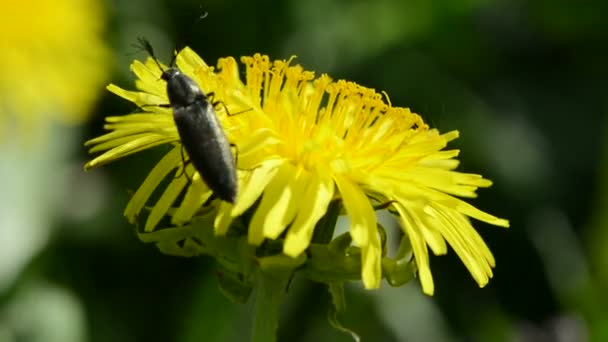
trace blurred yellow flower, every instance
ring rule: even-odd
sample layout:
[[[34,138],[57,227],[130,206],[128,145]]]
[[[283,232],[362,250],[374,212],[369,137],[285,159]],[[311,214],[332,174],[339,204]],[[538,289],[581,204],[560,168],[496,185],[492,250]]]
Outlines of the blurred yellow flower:
[[[441,134],[424,123],[420,116],[406,109],[387,105],[380,94],[351,82],[333,81],[326,75],[315,78],[313,73],[287,61],[270,62],[267,56],[242,57],[247,81],[241,81],[237,62],[232,58],[219,59],[216,71],[191,50],[185,47],[177,56],[177,66],[198,83],[205,93],[214,92],[214,98],[224,104],[230,113],[244,112],[238,115],[228,116],[222,105],[215,108],[230,141],[238,145],[239,191],[235,206],[222,201],[218,206],[214,224],[216,236],[226,234],[233,220],[252,208],[248,221],[247,237],[249,244],[260,246],[266,239],[283,241],[283,253],[294,258],[301,255],[310,246],[316,224],[326,213],[331,201],[340,200],[350,221],[349,230],[353,245],[361,250],[361,279],[367,289],[378,288],[382,276],[383,245],[374,207],[384,203],[401,222],[402,230],[410,240],[423,291],[432,295],[434,287],[430,271],[428,247],[436,254],[446,254],[448,243],[459,256],[480,286],[484,286],[492,275],[493,256],[469,221],[470,217],[495,225],[507,227],[508,221],[483,212],[456,197],[475,197],[477,188],[490,186],[491,182],[478,175],[453,171],[458,165],[458,150],[443,150],[448,142],[458,137],[457,131]],[[87,142],[91,153],[106,151],[84,166],[89,169],[161,144],[169,144],[173,146],[149,174],[128,204],[124,214],[133,222],[144,208],[150,209],[143,232],[153,232],[164,217],[169,217],[172,224],[178,226],[190,222],[212,195],[191,165],[184,166],[181,155],[181,146],[170,108],[148,106],[168,103],[165,82],[160,79],[161,69],[149,58],[146,64],[136,61],[130,66],[138,78],[136,85],[139,91],[128,91],[111,84],[109,90],[142,108],[151,111],[107,118],[106,128],[111,132]],[[164,188],[161,195],[149,200],[158,187]]]
[[[4,2],[0,14],[0,63],[2,69],[0,76],[0,111],[2,115],[0,122],[0,137],[13,125],[13,121],[23,134],[34,135],[52,119],[67,123],[77,123],[85,119],[95,98],[100,94],[99,89],[107,77],[109,52],[102,39],[105,18],[102,4],[95,0],[23,0]]]

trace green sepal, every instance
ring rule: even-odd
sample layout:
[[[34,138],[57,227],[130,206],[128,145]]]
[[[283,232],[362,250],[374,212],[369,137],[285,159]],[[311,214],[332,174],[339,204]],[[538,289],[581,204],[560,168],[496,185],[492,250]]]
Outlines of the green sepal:
[[[329,245],[323,244],[311,244],[306,252],[308,256],[307,261],[298,271],[302,272],[306,277],[314,281],[326,283],[342,282],[352,280],[359,280],[361,277],[361,260],[359,248],[350,246],[352,241],[348,232],[332,240]]]
[[[388,236],[386,231],[384,227],[379,223],[377,223],[378,232],[380,236],[381,242],[381,252],[382,257],[386,257],[387,253],[387,246]]]
[[[251,295],[254,286],[254,282],[251,276],[248,276],[243,273],[233,272],[219,265],[216,273],[217,275],[219,289],[227,298],[236,303],[243,304],[247,302]]]
[[[329,205],[326,213],[316,224],[311,242],[319,244],[326,244],[330,242],[334,233],[337,221],[342,209],[342,205],[341,201],[333,200]]]
[[[389,284],[394,287],[400,286],[414,279],[416,271],[416,266],[411,253],[411,246],[407,237],[403,236],[400,243],[399,249],[395,258],[395,259],[384,257],[382,260],[382,271],[384,276]]]
[[[303,264],[307,261],[307,257],[304,253],[295,258],[290,257],[283,254],[278,254],[270,256],[260,257],[258,258],[258,262],[260,269],[264,272],[292,272]]]

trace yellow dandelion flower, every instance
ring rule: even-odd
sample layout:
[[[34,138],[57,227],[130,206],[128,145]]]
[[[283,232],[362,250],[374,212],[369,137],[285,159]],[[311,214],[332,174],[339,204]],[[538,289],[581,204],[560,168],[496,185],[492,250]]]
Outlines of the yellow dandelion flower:
[[[270,62],[267,56],[242,57],[247,80],[241,80],[237,62],[232,58],[219,59],[216,69],[209,66],[192,50],[185,48],[177,55],[176,64],[183,72],[197,82],[205,93],[213,92],[215,99],[221,101],[229,113],[242,112],[238,115],[229,116],[223,106],[216,106],[217,113],[230,141],[237,145],[239,191],[235,205],[223,201],[218,205],[213,225],[216,237],[227,234],[232,223],[247,212],[247,243],[258,247],[265,241],[281,241],[282,253],[294,259],[317,245],[311,242],[319,221],[323,219],[332,203],[341,203],[350,222],[348,243],[360,251],[360,277],[367,289],[377,288],[383,276],[384,241],[383,230],[377,223],[374,205],[385,204],[399,219],[403,230],[411,245],[423,291],[431,295],[434,290],[430,269],[428,248],[438,255],[447,253],[447,245],[451,246],[481,287],[491,278],[495,261],[490,251],[468,220],[472,218],[506,228],[509,222],[479,210],[457,197],[475,197],[477,188],[491,186],[491,182],[480,175],[456,172],[458,150],[444,150],[448,142],[458,137],[457,130],[442,134],[426,125],[421,117],[406,108],[393,107],[383,101],[383,96],[374,91],[351,82],[333,80],[327,75],[315,76],[290,60]],[[84,166],[90,169],[157,145],[168,144],[172,147],[153,169],[128,204],[124,214],[133,222],[144,209],[150,209],[143,230],[148,233],[157,230],[162,219],[168,217],[172,225],[179,227],[193,220],[212,194],[189,163],[184,166],[179,138],[170,108],[148,106],[168,103],[165,82],[160,79],[161,71],[150,58],[146,63],[135,61],[130,67],[139,79],[135,82],[139,91],[128,91],[111,84],[107,89],[149,112],[109,117],[105,128],[111,132],[87,142],[91,153],[104,152]],[[159,197],[151,197],[157,188],[163,189]]]
[[[0,130],[14,119],[16,126],[28,135],[35,136],[36,130],[41,128],[52,119],[67,123],[79,123],[86,117],[93,102],[99,94],[98,88],[105,80],[109,64],[109,55],[102,39],[105,18],[101,3],[94,0],[25,0],[4,2],[0,14],[0,62],[2,69],[0,76],[0,110],[4,116],[0,122]]]

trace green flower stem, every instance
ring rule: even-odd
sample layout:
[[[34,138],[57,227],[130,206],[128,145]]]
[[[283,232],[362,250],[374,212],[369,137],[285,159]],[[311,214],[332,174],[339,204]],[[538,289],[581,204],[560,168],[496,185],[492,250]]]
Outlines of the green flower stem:
[[[252,342],[274,342],[277,338],[276,334],[278,325],[279,312],[281,301],[290,277],[290,272],[265,272],[261,271],[257,273],[257,280],[255,306],[255,313],[253,325],[253,329]]]

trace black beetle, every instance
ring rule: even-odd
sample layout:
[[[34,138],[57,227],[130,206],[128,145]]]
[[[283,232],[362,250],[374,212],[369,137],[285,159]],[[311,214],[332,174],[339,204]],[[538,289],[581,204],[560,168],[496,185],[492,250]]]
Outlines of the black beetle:
[[[231,146],[215,113],[215,107],[221,102],[213,102],[213,92],[205,94],[194,80],[181,72],[175,65],[175,54],[169,67],[164,71],[154,54],[151,44],[145,38],[139,38],[140,44],[154,60],[162,72],[161,78],[167,82],[167,93],[169,100],[169,105],[160,105],[172,108],[174,120],[183,146],[188,154],[190,160],[206,184],[219,199],[235,204],[238,188],[235,160],[231,152]]]

